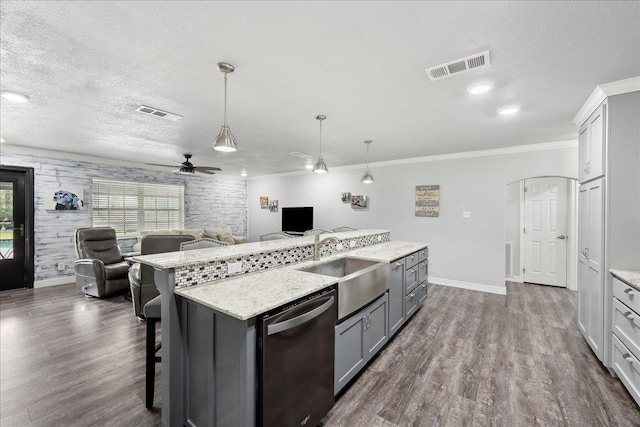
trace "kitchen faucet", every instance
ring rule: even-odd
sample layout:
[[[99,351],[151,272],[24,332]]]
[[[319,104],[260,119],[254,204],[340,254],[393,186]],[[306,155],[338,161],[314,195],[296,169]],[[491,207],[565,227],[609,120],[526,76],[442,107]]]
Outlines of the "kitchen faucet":
[[[320,258],[320,249],[325,243],[329,243],[332,242],[337,244],[341,241],[339,239],[333,236],[328,237],[322,240],[319,240],[319,236],[317,233],[314,237],[314,261],[318,261]]]

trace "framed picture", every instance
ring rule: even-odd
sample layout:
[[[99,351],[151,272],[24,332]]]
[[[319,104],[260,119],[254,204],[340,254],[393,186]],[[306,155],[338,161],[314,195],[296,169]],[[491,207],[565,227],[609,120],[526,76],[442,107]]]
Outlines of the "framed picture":
[[[269,198],[266,196],[262,196],[258,199],[260,200],[260,205],[261,209],[266,209],[268,208]]]
[[[341,194],[341,199],[343,203],[351,203],[351,193],[349,192],[344,192],[342,193]]]
[[[70,186],[66,186],[62,187],[50,187],[45,189],[44,205],[45,210],[58,211],[77,211],[84,210],[84,204],[83,191],[82,187]]]
[[[422,185],[416,186],[415,193],[415,216],[424,217],[439,217],[439,210],[440,190],[439,185]]]
[[[354,209],[365,209],[367,208],[368,200],[367,196],[361,195],[353,195],[355,196],[351,196],[351,207]]]
[[[278,212],[278,200],[270,200],[268,204],[268,208],[270,212]]]

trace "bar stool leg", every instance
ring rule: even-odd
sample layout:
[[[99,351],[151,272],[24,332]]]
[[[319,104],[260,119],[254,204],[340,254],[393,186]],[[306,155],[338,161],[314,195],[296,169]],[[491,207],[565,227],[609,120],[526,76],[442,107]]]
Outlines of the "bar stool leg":
[[[146,320],[146,387],[145,400],[146,408],[150,410],[153,406],[155,378],[155,352],[156,346],[155,342],[156,330],[156,319],[148,318]]]

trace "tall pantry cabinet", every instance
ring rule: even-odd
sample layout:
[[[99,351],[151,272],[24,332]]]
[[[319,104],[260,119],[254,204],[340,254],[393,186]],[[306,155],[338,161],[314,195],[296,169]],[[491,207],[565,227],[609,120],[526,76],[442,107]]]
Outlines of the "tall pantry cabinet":
[[[573,121],[579,126],[579,179],[580,183],[578,206],[578,326],[594,353],[607,367],[611,367],[612,335],[612,277],[608,269],[640,271],[640,77],[599,85]]]

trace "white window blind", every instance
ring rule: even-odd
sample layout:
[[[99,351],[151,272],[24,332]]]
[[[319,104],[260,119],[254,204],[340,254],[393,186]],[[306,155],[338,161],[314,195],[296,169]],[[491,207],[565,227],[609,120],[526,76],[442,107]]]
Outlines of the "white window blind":
[[[143,230],[184,229],[184,186],[113,181],[94,179],[92,200],[93,214],[93,226],[109,226],[114,228],[119,235],[133,234]]]

